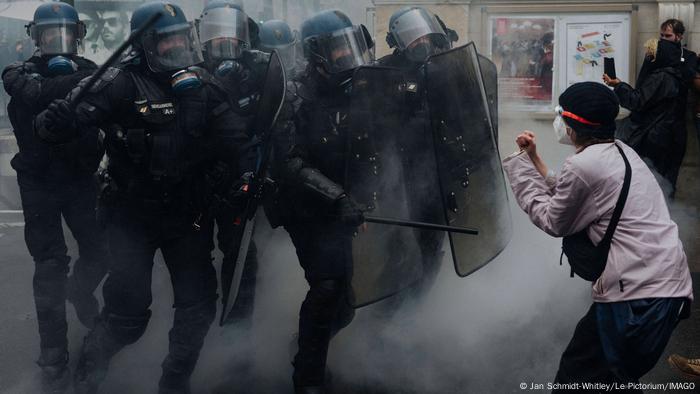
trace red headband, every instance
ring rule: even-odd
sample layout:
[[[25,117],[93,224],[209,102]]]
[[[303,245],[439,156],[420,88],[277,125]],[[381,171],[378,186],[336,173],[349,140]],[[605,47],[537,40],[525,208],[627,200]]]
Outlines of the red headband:
[[[566,111],[560,106],[555,107],[555,112],[560,115],[577,121],[581,123],[593,126],[599,126],[602,124],[594,122],[588,120],[568,111]]]

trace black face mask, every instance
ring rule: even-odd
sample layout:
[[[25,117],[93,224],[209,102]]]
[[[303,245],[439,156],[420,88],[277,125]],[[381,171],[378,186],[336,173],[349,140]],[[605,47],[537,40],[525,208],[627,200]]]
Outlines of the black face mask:
[[[166,63],[176,61],[179,59],[183,59],[188,51],[185,47],[177,46],[179,47],[174,47],[167,50],[160,56],[164,59]]]
[[[354,59],[352,55],[346,55],[335,59],[334,63],[337,67],[339,69],[345,69],[352,68],[354,65]]]
[[[430,43],[421,43],[411,48],[406,50],[406,55],[408,59],[414,62],[423,62],[430,56],[439,53],[439,49]]]

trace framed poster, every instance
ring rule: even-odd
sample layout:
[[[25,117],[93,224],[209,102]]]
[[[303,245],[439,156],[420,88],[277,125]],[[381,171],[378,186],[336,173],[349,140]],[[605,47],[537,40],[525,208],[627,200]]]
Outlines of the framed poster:
[[[560,93],[573,83],[585,81],[602,82],[604,57],[615,58],[617,77],[624,81],[630,81],[631,12],[598,13],[589,11],[576,13],[569,10],[566,12],[518,13],[488,15],[488,55],[496,64],[498,71],[498,94],[502,108],[519,111],[551,112]]]
[[[577,82],[589,81],[602,82],[605,57],[614,58],[618,80],[630,82],[629,72],[630,23],[628,14],[614,14],[612,15],[579,15],[562,18],[560,36],[565,37],[564,44],[561,48],[560,65],[560,91]]]
[[[535,107],[549,106],[552,100],[554,52],[556,19],[551,16],[496,16],[491,19],[490,34],[490,55],[498,70],[498,83],[499,97],[506,98],[506,105],[520,107],[524,109]]]
[[[101,65],[130,35],[130,19],[132,11],[141,3],[132,1],[75,1],[75,7],[78,12],[80,20],[84,22],[86,27],[86,35],[83,41],[83,56]]]

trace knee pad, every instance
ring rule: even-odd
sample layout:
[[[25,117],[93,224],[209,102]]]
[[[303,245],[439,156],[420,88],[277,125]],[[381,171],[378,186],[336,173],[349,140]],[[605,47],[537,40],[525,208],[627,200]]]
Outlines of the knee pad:
[[[147,327],[152,312],[148,310],[146,315],[140,316],[125,316],[103,312],[100,318],[103,321],[111,335],[120,343],[124,345],[128,345],[137,341],[144,333]]]
[[[50,259],[37,263],[33,280],[34,298],[38,312],[59,308],[61,310],[64,306],[66,295],[66,277],[68,270],[68,263],[57,259]]]

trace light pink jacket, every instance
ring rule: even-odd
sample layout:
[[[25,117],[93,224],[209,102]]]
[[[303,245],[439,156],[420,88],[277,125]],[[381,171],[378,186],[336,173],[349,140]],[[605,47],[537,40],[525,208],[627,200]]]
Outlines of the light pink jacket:
[[[613,238],[606,267],[600,278],[593,284],[592,295],[594,302],[612,302],[655,297],[687,297],[692,299],[692,284],[686,257],[678,233],[677,225],[671,220],[663,194],[654,177],[646,165],[632,149],[618,140],[630,163],[632,174],[629,195]],[[522,153],[508,157],[502,163],[519,206],[527,213],[534,224],[552,236],[559,237],[570,235],[587,228],[587,233],[594,244],[598,244],[604,235],[621,190],[625,171],[625,166],[621,155],[613,143],[593,145],[567,159],[558,177],[542,177],[527,154]]]

